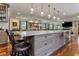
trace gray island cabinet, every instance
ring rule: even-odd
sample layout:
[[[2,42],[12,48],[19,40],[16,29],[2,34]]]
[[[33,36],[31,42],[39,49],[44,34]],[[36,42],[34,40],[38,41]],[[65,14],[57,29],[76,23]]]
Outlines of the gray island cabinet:
[[[45,56],[50,55],[54,52],[56,51],[64,45],[67,44],[68,41],[69,43],[71,35],[71,30],[54,30],[52,31],[23,31],[25,32],[21,31],[20,30],[21,36],[24,36],[29,37],[30,43],[31,41],[32,46],[30,52],[31,50],[31,55],[36,56]]]
[[[34,52],[33,55],[36,56],[45,56],[50,55],[54,52],[56,51],[63,46],[69,42],[70,40],[69,41],[70,37],[69,38],[70,34],[70,31],[63,31],[61,32],[60,30],[59,32],[47,33],[49,34],[45,33],[47,34],[36,35],[34,36],[33,41],[33,49],[34,47],[33,52]],[[64,34],[65,34],[65,35],[64,36]]]

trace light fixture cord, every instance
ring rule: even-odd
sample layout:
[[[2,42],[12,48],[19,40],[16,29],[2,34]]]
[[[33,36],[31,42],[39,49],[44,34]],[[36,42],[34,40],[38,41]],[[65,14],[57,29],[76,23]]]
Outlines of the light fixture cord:
[[[57,12],[58,14],[58,18],[59,16],[59,10]]]
[[[43,11],[43,3],[41,3],[41,11]]]
[[[33,8],[33,3],[31,3],[31,8]]]
[[[55,15],[55,7],[54,9],[54,17]]]
[[[50,5],[48,5],[49,9],[49,15],[50,13]]]

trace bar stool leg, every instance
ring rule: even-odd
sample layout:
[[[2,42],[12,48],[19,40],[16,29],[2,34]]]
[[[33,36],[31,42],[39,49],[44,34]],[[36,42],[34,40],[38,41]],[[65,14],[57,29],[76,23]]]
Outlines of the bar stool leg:
[[[27,56],[27,51],[25,51],[25,56]]]
[[[18,57],[19,55],[19,50],[17,53]]]
[[[11,51],[11,56],[13,56],[13,51]]]
[[[16,51],[12,52],[15,54],[12,56],[16,56],[17,54],[17,52]]]
[[[25,54],[23,53],[25,52],[21,51],[22,56]]]

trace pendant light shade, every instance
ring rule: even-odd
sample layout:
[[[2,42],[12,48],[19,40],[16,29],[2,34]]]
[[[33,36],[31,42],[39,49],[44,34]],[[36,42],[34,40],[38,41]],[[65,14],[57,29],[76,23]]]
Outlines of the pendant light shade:
[[[34,13],[33,2],[31,5],[30,13],[33,14]]]
[[[41,4],[41,16],[44,16],[43,8],[43,4]]]
[[[60,20],[59,13],[59,9],[57,12],[57,20]]]
[[[33,14],[34,10],[32,7],[30,11],[31,11],[31,14]]]
[[[50,10],[50,5],[48,5],[49,10],[48,19],[52,18],[51,17]]]
[[[55,11],[55,7],[54,9],[54,14],[53,19],[56,19]]]
[[[49,15],[48,13],[48,19],[52,18],[51,17],[50,13]]]
[[[41,16],[44,16],[44,12],[42,10],[41,12]]]
[[[34,11],[33,7],[32,9],[31,7],[31,11]]]
[[[54,14],[53,19],[56,19],[56,16]]]

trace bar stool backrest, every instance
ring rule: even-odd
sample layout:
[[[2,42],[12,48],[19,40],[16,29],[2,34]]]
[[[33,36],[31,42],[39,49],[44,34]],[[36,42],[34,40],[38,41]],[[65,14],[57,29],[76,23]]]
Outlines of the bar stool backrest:
[[[12,45],[14,46],[16,42],[15,43],[14,34],[12,31],[8,30],[6,30],[6,32],[9,37],[9,39]]]

